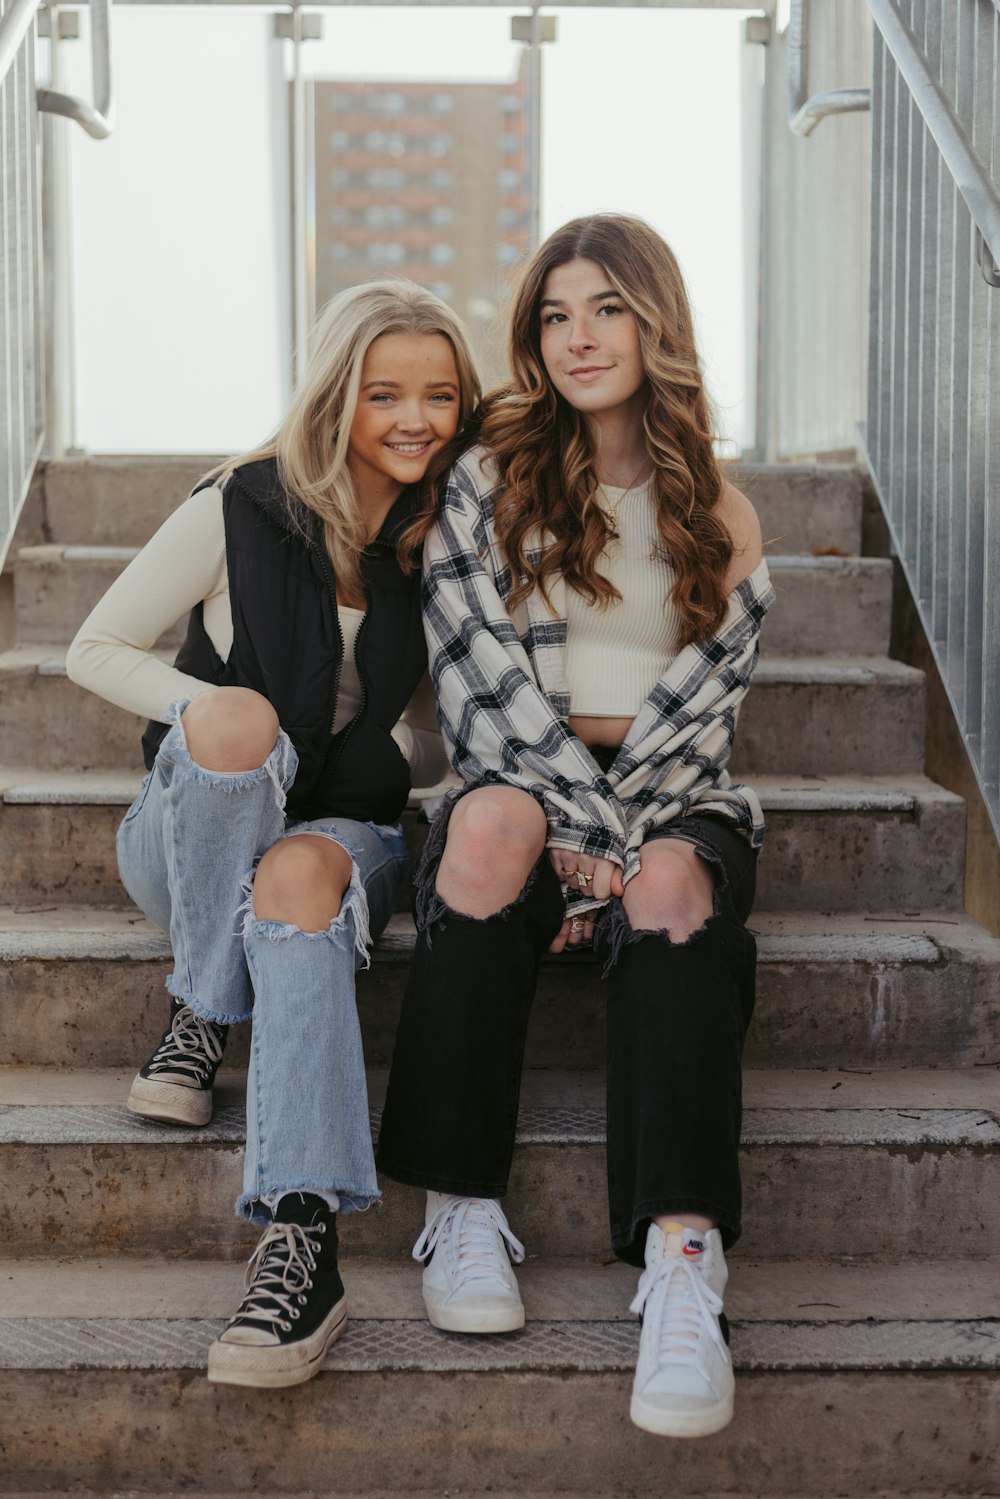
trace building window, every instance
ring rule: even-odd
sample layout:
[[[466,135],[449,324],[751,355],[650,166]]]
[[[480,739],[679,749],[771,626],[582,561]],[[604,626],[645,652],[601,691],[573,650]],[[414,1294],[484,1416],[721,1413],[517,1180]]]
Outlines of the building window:
[[[496,260],[498,265],[503,266],[510,266],[517,262],[520,257],[520,252],[515,246],[505,243],[500,243],[496,249]]]
[[[452,113],[454,108],[454,100],[453,96],[446,94],[437,94],[432,97],[431,106],[433,112],[438,115],[446,115]]]
[[[442,266],[450,264],[454,259],[454,251],[451,245],[439,241],[430,247],[429,256],[432,264],[436,266]]]
[[[452,187],[453,183],[453,171],[445,169],[436,169],[431,172],[430,177],[431,185],[438,189],[448,189]]]
[[[521,173],[514,169],[506,168],[499,171],[497,175],[498,185],[505,190],[512,190],[518,188],[522,182]]]
[[[431,156],[439,158],[448,154],[452,145],[452,139],[449,134],[434,134],[429,138],[427,149]]]
[[[501,112],[507,114],[519,112],[522,108],[522,101],[519,96],[506,94],[501,96],[498,102],[498,106]]]
[[[407,101],[403,95],[396,93],[389,93],[383,96],[383,106],[386,112],[391,115],[399,115],[405,112]]]
[[[440,205],[432,208],[428,216],[430,221],[433,225],[440,226],[450,225],[454,219],[454,211],[451,207],[444,205]]]

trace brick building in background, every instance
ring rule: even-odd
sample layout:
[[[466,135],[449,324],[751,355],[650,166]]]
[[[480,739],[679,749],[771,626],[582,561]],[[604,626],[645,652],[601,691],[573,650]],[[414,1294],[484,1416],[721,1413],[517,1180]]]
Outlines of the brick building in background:
[[[502,352],[496,348],[497,315],[504,305],[512,271],[529,249],[530,199],[525,70],[523,64],[518,78],[504,83],[401,82],[319,79],[314,84],[315,132],[316,290],[318,306],[344,287],[385,275],[401,275],[431,288],[451,305],[468,326],[488,380],[502,375]]]

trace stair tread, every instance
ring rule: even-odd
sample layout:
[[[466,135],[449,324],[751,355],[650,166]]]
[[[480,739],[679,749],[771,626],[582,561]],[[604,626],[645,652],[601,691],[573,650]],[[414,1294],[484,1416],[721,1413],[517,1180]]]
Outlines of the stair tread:
[[[732,1320],[734,1364],[740,1369],[1000,1368],[1000,1335],[994,1316],[1000,1278],[996,1265],[948,1262],[902,1267],[734,1263],[726,1309]],[[627,1309],[637,1273],[622,1264],[527,1264],[518,1270],[529,1321],[523,1332],[502,1338],[467,1338],[444,1336],[425,1321],[416,1266],[343,1262],[353,1320],[325,1367],[342,1371],[567,1369],[609,1373],[633,1367],[639,1326]],[[79,1265],[0,1264],[0,1279],[14,1286],[13,1314],[0,1318],[0,1367],[202,1368],[208,1346],[240,1299],[241,1266],[143,1259],[138,1265],[111,1259]]]
[[[832,651],[828,653],[770,653],[762,657],[755,671],[755,682],[785,681],[849,684],[888,680],[919,682],[923,680],[923,672],[883,653],[848,653]],[[23,642],[0,653],[0,672],[37,672],[49,676],[65,676],[68,641],[61,645],[43,642]],[[168,649],[151,653],[164,660],[172,661],[174,653]]]
[[[918,803],[932,801],[964,806],[962,799],[925,776],[915,773],[877,776],[837,775],[753,775],[749,778],[765,810],[912,811]],[[142,775],[138,770],[42,771],[26,766],[0,766],[0,795],[10,805],[53,804],[129,805]]]
[[[763,912],[752,914],[749,924],[758,941],[759,963],[802,962],[930,963],[942,961],[946,954],[960,954],[1000,962],[1000,942],[965,913],[917,912],[888,916],[849,913]],[[44,901],[0,907],[0,961],[61,959],[170,960],[168,935],[134,908],[63,905]],[[408,960],[416,936],[411,915],[396,913],[375,948],[378,959]],[[555,964],[576,964],[587,961],[586,955],[547,960]]]
[[[994,1148],[1000,1143],[1000,1107],[996,1083],[1000,1062],[986,1066],[948,1069],[747,1069],[744,1074],[744,1145],[784,1144]],[[189,1147],[241,1143],[245,1135],[243,1075],[223,1070],[217,1081],[215,1114],[211,1124],[195,1132],[152,1123],[130,1113],[124,1104],[134,1069],[56,1069],[0,1068],[0,1144],[126,1144]],[[529,1070],[524,1074],[518,1130],[521,1145],[602,1145],[605,1135],[604,1075],[601,1071],[575,1073]],[[382,1068],[369,1071],[369,1092],[375,1116],[384,1095],[386,1073]]]

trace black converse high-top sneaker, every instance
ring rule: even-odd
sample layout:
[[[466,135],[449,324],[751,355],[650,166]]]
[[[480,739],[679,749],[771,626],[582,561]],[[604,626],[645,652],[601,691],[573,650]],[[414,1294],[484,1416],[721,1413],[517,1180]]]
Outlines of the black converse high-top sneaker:
[[[337,1264],[336,1214],[316,1195],[296,1192],[283,1195],[275,1210],[275,1221],[265,1230],[247,1267],[245,1296],[234,1318],[208,1352],[208,1380],[259,1387],[283,1387],[305,1382],[320,1371],[328,1348],[343,1334],[347,1320],[347,1302]]]
[[[212,1118],[212,1088],[216,1072],[221,1062],[228,1032],[228,1026],[204,1020],[182,1001],[172,998],[170,1023],[155,1051],[134,1079],[127,1103],[131,1111],[153,1120],[190,1126],[204,1126]]]

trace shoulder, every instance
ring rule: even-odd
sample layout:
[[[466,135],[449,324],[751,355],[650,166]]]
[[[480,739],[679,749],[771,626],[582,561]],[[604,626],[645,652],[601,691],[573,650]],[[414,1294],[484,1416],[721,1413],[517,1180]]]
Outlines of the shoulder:
[[[755,508],[747,497],[732,484],[724,480],[722,492],[715,508],[717,515],[728,530],[733,546],[733,553],[726,579],[726,592],[730,592],[757,568],[763,555],[761,527]]]
[[[494,458],[490,450],[480,443],[466,451],[453,466],[447,476],[448,487],[462,497],[482,503],[492,497],[497,488],[499,480]]]

